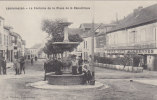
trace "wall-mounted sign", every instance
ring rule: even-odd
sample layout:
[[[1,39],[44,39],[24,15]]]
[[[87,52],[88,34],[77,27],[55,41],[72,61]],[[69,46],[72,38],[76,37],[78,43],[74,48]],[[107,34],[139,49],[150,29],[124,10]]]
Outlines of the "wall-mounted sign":
[[[157,49],[146,49],[132,50],[121,50],[117,49],[119,50],[111,49],[113,50],[107,50],[104,52],[109,53],[117,53],[115,54],[122,53],[131,53],[144,54],[157,54]]]

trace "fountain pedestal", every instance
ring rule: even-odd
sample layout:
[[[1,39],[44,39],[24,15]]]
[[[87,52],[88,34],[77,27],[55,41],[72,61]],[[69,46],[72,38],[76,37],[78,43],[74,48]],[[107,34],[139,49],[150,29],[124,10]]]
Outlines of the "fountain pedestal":
[[[55,85],[79,85],[84,84],[84,75],[83,74],[73,75],[70,73],[64,73],[61,75],[55,75],[55,74],[53,71],[52,73],[48,73],[46,76],[46,78],[48,82],[48,84]]]

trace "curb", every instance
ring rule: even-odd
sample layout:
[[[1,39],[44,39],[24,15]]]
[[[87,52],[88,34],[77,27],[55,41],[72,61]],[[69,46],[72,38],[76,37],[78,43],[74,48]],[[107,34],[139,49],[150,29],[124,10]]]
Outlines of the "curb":
[[[54,89],[57,90],[79,90],[94,89],[99,89],[103,87],[106,88],[110,87],[99,82],[95,82],[95,85],[71,85],[67,86],[61,85],[53,85],[47,84],[47,81],[37,81],[39,82],[29,83],[25,85],[28,86],[33,87],[39,89],[54,90]]]

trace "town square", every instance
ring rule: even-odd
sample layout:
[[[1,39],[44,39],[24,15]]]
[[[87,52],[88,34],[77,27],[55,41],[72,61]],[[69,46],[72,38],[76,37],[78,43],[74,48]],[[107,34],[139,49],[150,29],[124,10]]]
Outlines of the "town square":
[[[157,31],[157,1],[77,1],[62,1],[0,1],[0,100],[157,100]]]

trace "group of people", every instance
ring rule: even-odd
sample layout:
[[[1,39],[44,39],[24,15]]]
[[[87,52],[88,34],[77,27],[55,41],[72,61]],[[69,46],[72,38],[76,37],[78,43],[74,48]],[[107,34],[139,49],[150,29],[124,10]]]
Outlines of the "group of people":
[[[22,74],[22,70],[25,75],[25,58],[23,57],[18,58],[20,59],[15,59],[14,63],[15,75],[17,75]]]
[[[45,61],[44,64],[45,75],[44,80],[46,80],[46,73],[53,72],[55,72],[56,75],[60,75],[62,74],[62,70],[66,71],[66,69],[71,69],[72,73],[72,75],[83,74],[84,74],[84,82],[86,83],[90,83],[91,78],[92,79],[90,62],[91,64],[90,60],[91,61],[89,57],[88,61],[84,61],[80,55],[77,60],[76,57],[77,56],[73,56],[72,58],[71,56],[70,64],[71,67],[70,68],[68,67],[69,65],[67,66],[66,66],[69,61],[66,60],[66,65],[64,61],[63,62],[61,58],[56,59],[58,58],[54,58],[52,59],[50,58]]]
[[[37,57],[36,55],[33,59],[33,56],[31,59],[31,65],[35,64],[34,63],[34,58],[35,60],[36,62],[38,58]]]
[[[90,69],[91,66],[90,65],[91,61],[90,63],[91,59],[90,57],[88,61],[83,61],[82,57],[80,56],[77,61],[76,57],[75,56],[72,60],[72,74],[75,75],[84,73],[84,79],[85,83],[88,82],[86,83],[90,83],[90,81],[92,78],[91,71],[91,67]]]
[[[15,74],[18,75],[22,73],[22,71],[23,71],[25,75],[25,65],[24,67],[25,62],[25,58],[23,57],[18,58],[20,59],[15,59],[13,62],[13,67],[15,70]],[[5,57],[1,57],[0,60],[0,76],[1,74],[6,75],[7,73],[7,63],[5,59]]]
[[[6,75],[7,74],[6,61],[4,57],[3,56],[0,60],[0,76],[1,74]]]

